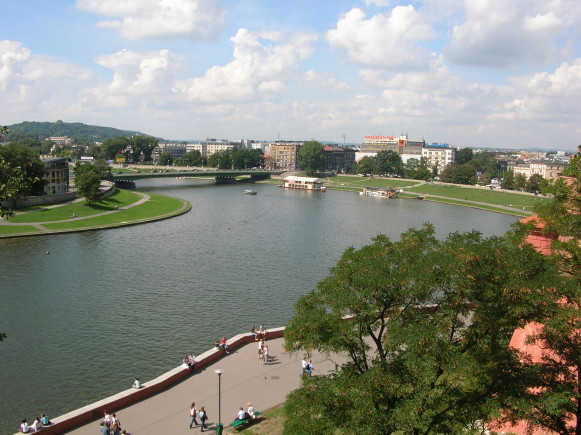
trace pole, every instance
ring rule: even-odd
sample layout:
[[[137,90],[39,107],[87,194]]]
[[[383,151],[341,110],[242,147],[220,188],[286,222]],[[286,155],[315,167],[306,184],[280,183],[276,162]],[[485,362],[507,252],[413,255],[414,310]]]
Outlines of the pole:
[[[223,425],[221,421],[221,376],[224,371],[220,369],[217,369],[213,371],[218,375],[218,422],[216,426],[216,435],[222,435],[223,427]]]

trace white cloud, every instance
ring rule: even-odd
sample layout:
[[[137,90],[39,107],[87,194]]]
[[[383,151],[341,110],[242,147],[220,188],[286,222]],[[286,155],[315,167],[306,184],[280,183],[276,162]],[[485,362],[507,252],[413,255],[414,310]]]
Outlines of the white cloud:
[[[141,95],[154,94],[170,90],[176,73],[182,69],[181,57],[171,53],[167,49],[150,52],[135,52],[127,50],[122,50],[114,54],[98,56],[95,63],[114,70],[114,76],[112,81],[108,86],[111,93],[122,95],[137,94]]]
[[[320,88],[327,88],[337,92],[344,92],[350,90],[350,86],[346,83],[339,80],[332,74],[324,72],[317,72],[313,70],[307,70],[303,76],[304,81],[313,85]]]
[[[388,6],[391,2],[391,0],[365,0],[365,4],[368,6],[372,6],[383,7]]]
[[[413,6],[396,6],[388,13],[377,14],[368,19],[362,9],[354,8],[338,21],[336,28],[328,31],[325,36],[332,48],[345,51],[351,61],[367,66],[391,70],[424,70],[429,68],[432,58],[430,51],[418,44],[422,41],[426,41],[435,37],[435,32]]]
[[[87,99],[86,89],[98,82],[95,76],[90,70],[47,56],[33,54],[30,49],[15,41],[0,41],[0,87],[3,105],[11,109],[3,115],[3,123],[18,122],[30,119],[38,120],[63,118],[76,119],[81,115],[78,105]]]
[[[187,38],[197,40],[211,40],[220,35],[226,23],[227,16],[218,0],[77,0],[76,7],[82,10],[110,17],[121,17],[117,19],[98,22],[98,26],[116,30],[125,38],[133,40],[152,38]]]
[[[246,29],[240,29],[231,40],[234,44],[234,60],[224,66],[214,66],[207,70],[204,76],[178,82],[174,88],[175,92],[184,93],[188,100],[201,102],[240,101],[257,98],[258,94],[278,92],[285,88],[284,82],[285,78],[290,78],[300,61],[311,55],[313,51],[312,45],[317,37],[311,34],[299,34],[286,39],[282,33],[274,32],[252,32]]]
[[[443,51],[451,61],[460,64],[505,68],[525,63],[535,65],[542,65],[553,61],[563,55],[562,51],[567,48],[567,44],[562,44],[560,39],[569,36],[572,17],[581,17],[581,3],[568,0],[556,0],[549,2],[541,0],[522,0],[507,2],[503,0],[482,0],[477,2],[465,1],[465,21],[453,28],[449,45]]]

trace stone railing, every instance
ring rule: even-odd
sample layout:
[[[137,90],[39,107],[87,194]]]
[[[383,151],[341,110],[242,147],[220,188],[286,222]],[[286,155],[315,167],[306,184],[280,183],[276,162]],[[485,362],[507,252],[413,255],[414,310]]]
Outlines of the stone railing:
[[[207,366],[213,363],[225,355],[225,350],[214,348],[196,357],[194,368],[185,368],[181,365],[148,382],[143,383],[140,389],[131,388],[104,399],[55,418],[51,418],[52,425],[46,426],[40,432],[45,435],[59,434],[95,420],[101,419],[105,410],[118,410],[150,397],[182,381]],[[228,348],[230,352],[245,345],[256,341],[251,333],[237,335],[228,340]],[[283,337],[285,327],[268,330],[266,338],[270,340]]]

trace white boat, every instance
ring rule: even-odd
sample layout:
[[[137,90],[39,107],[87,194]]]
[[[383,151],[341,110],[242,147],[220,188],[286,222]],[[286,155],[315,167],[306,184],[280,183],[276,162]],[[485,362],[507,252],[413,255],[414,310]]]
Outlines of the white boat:
[[[243,192],[247,195],[257,195],[257,192],[253,190],[246,190]]]
[[[360,195],[373,196],[391,199],[393,198],[397,198],[397,190],[390,188],[385,188],[370,186],[365,186],[360,193]]]
[[[307,177],[289,176],[284,179],[283,187],[286,188],[308,190],[314,190],[323,192],[327,189],[323,186],[323,182],[317,178]]]

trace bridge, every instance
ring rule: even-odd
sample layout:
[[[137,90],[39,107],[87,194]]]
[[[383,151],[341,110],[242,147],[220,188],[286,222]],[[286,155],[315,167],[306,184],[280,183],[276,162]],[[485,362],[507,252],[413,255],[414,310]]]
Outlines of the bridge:
[[[156,178],[178,178],[185,177],[190,178],[194,177],[199,178],[214,178],[217,184],[225,184],[236,183],[239,177],[250,177],[245,180],[254,181],[268,179],[273,175],[279,175],[283,171],[253,170],[213,170],[185,170],[177,171],[155,170],[144,172],[139,171],[131,172],[123,172],[113,173],[113,180],[118,187],[123,188],[135,188],[135,182],[141,179]]]

